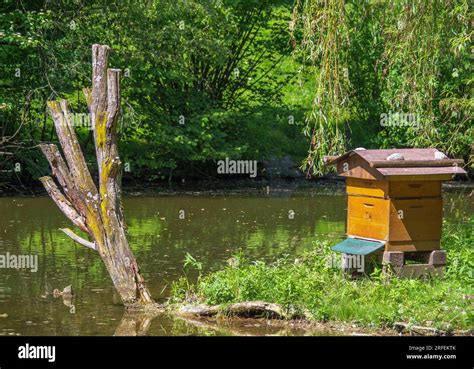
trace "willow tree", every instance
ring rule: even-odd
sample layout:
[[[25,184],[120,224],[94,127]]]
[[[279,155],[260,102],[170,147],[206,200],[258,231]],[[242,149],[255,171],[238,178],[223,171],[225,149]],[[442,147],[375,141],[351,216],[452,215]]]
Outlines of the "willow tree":
[[[92,49],[92,89],[84,89],[92,126],[99,174],[98,187],[94,182],[87,166],[75,132],[67,101],[49,101],[47,105],[52,116],[62,152],[53,144],[42,144],[40,147],[51,167],[53,177],[45,176],[40,179],[48,193],[63,213],[70,219],[72,223],[89,236],[91,240],[86,240],[69,229],[62,229],[64,233],[78,243],[98,252],[104,263],[116,289],[126,306],[144,305],[154,303],[140,273],[138,265],[128,243],[121,199],[121,176],[122,168],[117,145],[117,126],[120,109],[120,70],[107,68],[110,46],[93,44]]]
[[[472,72],[469,66],[473,54],[470,45],[474,36],[472,28],[473,11],[467,0],[433,1],[415,0],[411,1],[397,0],[386,3],[385,14],[390,19],[380,31],[383,37],[384,51],[380,58],[380,63],[386,72],[383,79],[382,98],[387,111],[409,112],[417,116],[417,125],[402,128],[386,127],[387,145],[436,146],[451,155],[466,155],[473,141],[474,133],[471,123],[474,103],[472,96]]]
[[[307,169],[309,175],[311,170],[314,174],[321,174],[324,163],[323,156],[328,155],[338,155],[345,151],[345,134],[343,124],[348,115],[347,110],[349,95],[349,83],[347,54],[349,43],[349,37],[344,0],[323,1],[317,0],[297,0],[293,12],[293,19],[289,26],[292,34],[298,23],[302,24],[302,37],[300,49],[304,59],[302,64],[311,64],[317,66],[315,75],[315,89],[311,111],[307,118],[307,124],[305,128],[305,134],[311,137],[311,141],[307,159],[303,162],[303,168]]]
[[[359,130],[359,137],[352,135],[354,146],[360,146],[358,140],[365,144],[380,147],[437,147],[454,156],[462,155],[467,159],[474,137],[472,122],[474,101],[472,97],[471,45],[474,35],[472,28],[473,11],[467,0],[432,1],[418,0],[409,1],[404,0],[361,1],[347,0],[296,0],[290,29],[297,55],[303,55],[302,64],[312,66],[315,87],[312,108],[307,117],[306,134],[311,137],[311,146],[304,166],[315,174],[320,174],[324,171],[323,155],[338,155],[345,150],[349,135]],[[395,114],[395,123],[399,115],[409,114],[413,123],[404,124],[382,124],[381,114]]]

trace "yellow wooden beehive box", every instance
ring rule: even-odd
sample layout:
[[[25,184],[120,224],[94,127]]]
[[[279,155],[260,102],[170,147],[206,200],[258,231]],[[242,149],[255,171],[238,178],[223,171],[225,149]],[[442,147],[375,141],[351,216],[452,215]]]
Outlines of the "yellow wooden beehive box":
[[[348,196],[347,237],[384,242],[384,251],[395,251],[410,252],[436,250],[440,248],[442,221],[442,204],[441,187],[442,181],[451,180],[454,175],[467,173],[460,167],[462,160],[450,159],[444,154],[436,149],[404,149],[374,150],[356,149],[338,157],[325,157],[326,165],[337,165],[337,174],[347,178],[346,188]]]

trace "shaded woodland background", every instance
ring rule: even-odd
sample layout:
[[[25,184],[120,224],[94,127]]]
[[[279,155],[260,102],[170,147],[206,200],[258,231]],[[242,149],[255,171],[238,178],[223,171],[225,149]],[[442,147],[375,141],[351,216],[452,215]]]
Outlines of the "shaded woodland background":
[[[184,178],[217,178],[216,161],[224,158],[258,160],[289,158],[295,165],[316,176],[323,174],[322,156],[339,154],[349,148],[424,147],[434,146],[469,163],[474,138],[471,59],[473,14],[468,2],[460,0],[432,1],[377,1],[335,0],[327,2],[314,0],[278,1],[185,0],[121,1],[5,1],[1,3],[0,34],[0,190],[23,189],[38,185],[37,178],[49,172],[47,163],[37,146],[40,142],[57,142],[52,121],[46,110],[46,100],[67,98],[77,120],[76,130],[89,161],[93,162],[94,148],[92,134],[84,117],[88,112],[81,89],[90,85],[90,47],[94,42],[113,46],[112,67],[122,68],[122,117],[120,123],[120,146],[122,161],[129,165],[124,174],[124,181],[156,182]],[[411,114],[417,117],[417,126],[383,126],[380,114]]]

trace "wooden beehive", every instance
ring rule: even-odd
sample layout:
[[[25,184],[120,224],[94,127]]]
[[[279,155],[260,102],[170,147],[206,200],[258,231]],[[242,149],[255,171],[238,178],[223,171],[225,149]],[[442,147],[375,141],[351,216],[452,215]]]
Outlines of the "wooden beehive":
[[[435,149],[406,149],[374,150],[356,149],[338,157],[325,157],[327,165],[337,165],[337,174],[347,178],[348,209],[347,220],[347,237],[384,242],[384,251],[397,251],[408,252],[436,250],[440,248],[442,221],[442,208],[441,185],[443,181],[452,179],[453,175],[467,173],[458,166],[464,162],[460,160],[447,158],[443,153]]]

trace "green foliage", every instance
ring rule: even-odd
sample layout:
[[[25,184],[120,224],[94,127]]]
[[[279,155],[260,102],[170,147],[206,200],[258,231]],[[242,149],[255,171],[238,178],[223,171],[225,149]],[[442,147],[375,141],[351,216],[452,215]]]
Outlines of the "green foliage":
[[[92,43],[108,43],[113,49],[110,66],[122,69],[122,117],[120,126],[121,152],[124,162],[130,162],[131,174],[125,173],[125,178],[163,179],[173,172],[185,176],[204,172],[211,166],[215,175],[214,161],[225,157],[263,160],[268,157],[288,155],[287,147],[301,159],[303,154],[287,141],[288,120],[274,120],[279,111],[302,117],[300,104],[292,104],[291,109],[284,101],[286,87],[296,72],[296,66],[291,61],[287,28],[291,4],[288,0],[275,2],[181,1],[158,0],[149,2],[66,2],[57,5],[44,0],[20,5],[10,0],[3,4],[2,31],[6,36],[2,42],[2,86],[8,93],[2,93],[1,110],[2,149],[12,150],[13,154],[2,166],[9,167],[21,157],[31,156],[34,164],[26,163],[20,175],[23,180],[35,180],[39,172],[46,173],[48,167],[35,146],[40,141],[56,141],[52,122],[45,110],[46,101],[55,98],[67,98],[74,113],[87,113],[81,89],[90,86],[90,56]],[[77,129],[90,162],[94,162],[91,132],[86,129]],[[303,149],[303,137],[293,130],[292,138],[300,141]],[[21,71],[21,77],[15,77],[16,67]],[[273,134],[266,137],[270,129]]]
[[[315,174],[322,174],[323,160],[323,155],[336,155],[345,151],[345,145],[344,128],[342,124],[348,116],[347,111],[350,84],[347,53],[349,42],[347,23],[344,8],[344,0],[335,0],[330,2],[312,1],[303,1],[301,11],[298,5],[295,6],[291,28],[294,32],[295,23],[299,20],[303,23],[302,51],[304,59],[303,64],[318,65],[314,75],[316,80],[311,113],[307,117],[307,124],[304,133],[312,139],[308,157],[303,164],[303,168],[308,170],[312,168]],[[303,14],[298,18],[299,10]]]
[[[470,286],[474,286],[474,250],[472,246],[474,243],[473,229],[474,229],[474,217],[468,217],[467,221],[456,227],[445,221],[444,224],[443,245],[449,250],[448,255],[448,267],[446,272],[446,276],[451,279],[454,279],[466,285]]]
[[[197,284],[189,287],[193,292],[194,297],[209,304],[223,304],[253,300],[261,300],[282,304],[291,314],[300,315],[304,312],[306,316],[314,320],[355,321],[364,326],[392,327],[395,322],[401,321],[413,324],[428,325],[446,330],[471,328],[474,321],[474,317],[471,304],[467,296],[473,294],[474,271],[472,243],[472,227],[469,231],[462,225],[455,227],[451,225],[445,225],[443,243],[449,254],[447,270],[443,277],[418,280],[392,278],[388,281],[379,268],[375,269],[370,277],[354,280],[349,279],[343,275],[339,269],[331,267],[327,260],[334,256],[327,243],[317,243],[313,251],[305,253],[296,259],[285,257],[273,263],[251,262],[241,258],[237,266],[230,265],[221,270],[199,278]],[[185,301],[186,291],[183,281],[173,286],[173,302]]]
[[[191,254],[187,253],[186,252],[184,263],[184,267],[192,267],[199,271],[199,274],[202,270],[202,263],[198,262]]]
[[[473,33],[470,23],[472,16],[472,8],[466,0],[441,1],[428,1],[420,0],[408,2],[404,0],[388,1],[340,1],[324,2],[317,0],[304,0],[296,3],[292,26],[295,37],[296,56],[304,55],[303,63],[315,65],[308,70],[316,80],[312,110],[307,115],[306,133],[311,136],[311,144],[308,157],[304,164],[316,174],[320,174],[326,170],[322,164],[323,155],[341,154],[345,144],[350,147],[382,148],[391,147],[436,147],[453,156],[462,156],[467,160],[474,137],[474,129],[471,122],[473,104],[471,95],[472,85],[471,58],[469,45],[472,41]],[[415,118],[415,124],[397,125],[383,125],[381,114],[409,114]]]
[[[163,180],[172,176],[215,176],[215,161],[225,157],[261,160],[288,155],[303,163],[304,169],[315,174],[323,174],[323,155],[339,155],[348,148],[422,147],[435,146],[450,155],[468,159],[474,137],[470,43],[474,34],[471,28],[472,8],[466,0],[432,1],[396,1],[313,0],[289,1],[154,0],[145,2],[73,1],[56,3],[44,0],[21,2],[3,1],[0,28],[2,40],[0,88],[0,153],[1,176],[0,182],[30,184],[47,171],[47,164],[35,145],[56,139],[52,122],[45,109],[46,100],[67,97],[74,113],[88,113],[81,89],[90,86],[90,50],[92,43],[106,43],[114,48],[110,66],[122,69],[122,116],[120,128],[121,154],[132,170],[123,179]],[[382,124],[381,114],[412,114],[416,119],[416,125],[386,126]],[[89,162],[93,162],[94,151],[91,132],[84,128],[77,128]],[[10,171],[17,162],[21,165],[21,172]]]
[[[467,155],[474,138],[474,133],[470,119],[472,115],[472,98],[469,93],[472,83],[472,74],[469,67],[470,61],[469,41],[473,35],[470,25],[472,13],[466,1],[437,2],[433,1],[416,1],[408,5],[401,1],[396,1],[387,10],[396,14],[396,24],[393,20],[383,32],[385,47],[381,61],[384,69],[382,81],[382,100],[388,111],[409,112],[416,115],[418,119],[418,126],[408,126],[403,129],[390,127],[380,133],[380,143],[384,146],[414,146],[419,147],[436,146],[451,155]]]

